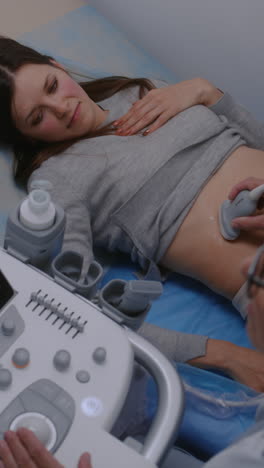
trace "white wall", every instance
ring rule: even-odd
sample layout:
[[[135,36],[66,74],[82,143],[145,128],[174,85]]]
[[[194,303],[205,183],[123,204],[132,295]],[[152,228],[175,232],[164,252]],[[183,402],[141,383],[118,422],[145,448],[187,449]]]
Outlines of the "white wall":
[[[87,0],[9,0],[0,0],[0,34],[9,36],[15,38],[22,34],[49,22],[53,19],[58,17],[85,4],[90,2]]]
[[[218,87],[228,90],[245,105],[260,119],[264,121],[264,1],[260,0],[93,0],[89,2],[126,33],[128,37],[136,42],[174,72],[179,80],[186,79],[196,76],[202,76],[214,82]]]

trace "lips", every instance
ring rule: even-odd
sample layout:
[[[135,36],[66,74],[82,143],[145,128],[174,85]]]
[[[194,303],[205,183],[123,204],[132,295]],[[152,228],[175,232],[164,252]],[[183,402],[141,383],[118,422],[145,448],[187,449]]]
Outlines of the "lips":
[[[80,107],[80,103],[79,101],[74,111],[71,119],[67,127],[68,128],[70,128],[77,119],[78,117]]]

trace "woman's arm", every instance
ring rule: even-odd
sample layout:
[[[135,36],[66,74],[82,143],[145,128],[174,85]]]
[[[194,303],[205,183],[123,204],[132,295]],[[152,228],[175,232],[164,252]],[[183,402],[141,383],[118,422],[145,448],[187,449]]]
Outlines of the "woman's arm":
[[[64,168],[61,163],[58,168],[54,163],[47,164],[42,168],[36,170],[30,180],[30,184],[35,183],[39,180],[43,180],[48,181],[51,185],[49,191],[52,201],[60,206],[64,209],[66,217],[66,222],[62,250],[71,250],[83,256],[83,265],[82,274],[87,273],[90,263],[94,260],[93,249],[93,240],[90,217],[90,213],[85,198],[85,189],[78,178],[78,173],[74,177],[74,171],[69,170],[69,161],[66,161]],[[76,156],[72,163],[80,164],[80,160]]]
[[[196,78],[191,80],[183,81],[179,83],[171,85],[159,87],[151,90],[141,99],[135,102],[127,113],[115,122],[117,129],[116,133],[120,136],[134,134],[148,126],[148,128],[144,133],[144,135],[150,134],[166,123],[169,119],[188,108],[198,104],[202,104],[208,100],[209,92],[208,88],[210,88],[210,104],[212,97],[212,90],[209,82],[200,78]],[[219,99],[220,95],[216,98]]]
[[[64,208],[66,216],[66,225],[62,250],[71,250],[81,255],[83,259],[82,272],[82,277],[87,274],[90,264],[94,260],[93,249],[92,232],[89,213],[83,201],[75,200],[68,204],[66,201],[61,200],[60,205]]]
[[[258,351],[239,346],[227,341],[214,339],[208,339],[206,354],[203,356],[188,361],[188,363],[196,367],[205,368],[215,368],[223,371],[235,380],[254,389],[259,392],[264,392],[264,354]]]
[[[155,346],[170,360],[181,362],[185,362],[192,359],[206,355],[206,345],[208,337],[200,335],[183,333],[165,328],[146,322],[144,322],[139,329],[138,333]]]
[[[258,122],[249,111],[234,100],[230,94],[221,91],[208,81],[203,79],[197,79],[200,80],[201,98],[201,103],[209,108],[218,115],[223,115],[227,118],[229,123],[233,128],[237,129],[241,136],[246,141],[247,145],[255,149],[264,149],[264,125],[262,122]]]
[[[238,346],[228,341],[214,339],[204,336],[184,333],[159,327],[149,323],[144,323],[138,331],[140,335],[149,341],[161,351],[170,360],[178,362],[186,362],[193,366],[207,369],[211,368],[221,370],[236,380],[260,392],[264,392],[264,354],[254,350]]]
[[[116,122],[117,132],[118,135],[127,135],[136,133],[146,127],[148,128],[143,135],[148,135],[164,124],[172,117],[192,106],[197,105],[204,105],[217,114],[226,116],[229,122],[241,135],[249,146],[256,149],[264,149],[264,124],[256,120],[249,111],[239,104],[227,93],[222,92],[206,79],[200,78],[195,78],[190,80],[184,81],[164,87],[151,90],[141,99],[134,103],[129,111],[121,118]]]
[[[208,107],[214,112],[218,115],[223,115],[227,118],[229,123],[233,128],[237,129],[242,138],[244,138],[248,146],[257,149],[264,150],[264,123],[258,122],[248,110],[239,104],[228,93],[224,93],[221,98],[214,102],[213,97],[211,102],[208,94],[209,102]],[[204,105],[207,105],[205,101]]]
[[[189,107],[190,100],[194,102],[194,105],[201,104],[209,108],[218,115],[224,115],[228,120],[229,124],[239,132],[242,138],[244,138],[248,146],[257,149],[264,150],[264,124],[256,120],[252,114],[244,107],[235,101],[230,94],[224,93],[207,80],[202,78],[195,78],[189,82],[189,84],[187,91],[189,90],[190,95],[186,96],[182,94],[180,102],[183,110]],[[185,89],[181,86],[180,91],[184,93]],[[179,87],[181,85],[188,82],[179,83]]]

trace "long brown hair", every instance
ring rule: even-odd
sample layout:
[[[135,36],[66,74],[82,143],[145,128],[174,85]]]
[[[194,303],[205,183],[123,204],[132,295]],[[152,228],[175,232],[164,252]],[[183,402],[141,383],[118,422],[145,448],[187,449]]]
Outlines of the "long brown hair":
[[[12,118],[11,108],[14,91],[15,73],[22,66],[28,64],[46,64],[57,67],[52,61],[52,57],[41,53],[14,40],[6,37],[0,36],[0,101],[1,105],[0,122],[0,141],[11,145],[14,153],[14,178],[20,184],[25,185],[31,173],[50,157],[59,154],[64,151],[75,142],[85,138],[92,138],[109,134],[114,132],[110,124],[93,132],[74,139],[60,142],[50,143],[39,141],[32,142],[17,129]],[[135,86],[139,86],[139,99],[147,91],[155,87],[150,80],[143,78],[131,78],[120,76],[110,76],[108,77],[80,83],[80,85],[94,102],[99,102],[109,97],[122,90]]]

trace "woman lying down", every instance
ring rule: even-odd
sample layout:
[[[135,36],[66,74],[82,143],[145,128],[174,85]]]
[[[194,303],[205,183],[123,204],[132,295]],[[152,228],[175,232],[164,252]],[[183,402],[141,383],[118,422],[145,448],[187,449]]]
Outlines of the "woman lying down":
[[[257,122],[227,94],[223,93],[205,79],[198,78],[168,86],[162,82],[121,77],[111,77],[78,84],[61,65],[51,58],[8,38],[0,37],[0,140],[13,146],[15,162],[15,180],[28,186],[40,179],[50,181],[52,200],[63,207],[67,216],[67,221],[63,249],[78,251],[84,256],[86,269],[93,258],[93,246],[102,247],[112,252],[117,250],[125,252],[155,279],[159,278],[159,267],[186,274],[203,282],[212,289],[228,298],[245,314],[245,306],[243,286],[244,280],[240,272],[240,265],[243,258],[253,255],[263,238],[258,230],[243,233],[234,243],[224,240],[220,234],[217,216],[219,207],[233,187],[248,176],[264,177],[264,127]],[[202,367],[215,367],[223,370],[233,377],[259,391],[264,391],[264,359],[262,353],[240,347],[229,342],[167,330],[145,323],[139,332],[153,343],[171,359]]]

